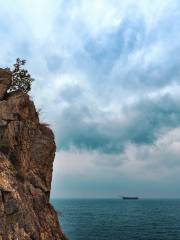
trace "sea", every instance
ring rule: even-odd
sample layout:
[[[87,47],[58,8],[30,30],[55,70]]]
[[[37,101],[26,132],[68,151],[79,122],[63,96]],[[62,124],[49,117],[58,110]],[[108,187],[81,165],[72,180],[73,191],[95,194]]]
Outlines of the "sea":
[[[146,199],[132,200],[110,199],[54,199],[51,201],[58,214],[62,228],[69,240],[180,240],[180,199]]]

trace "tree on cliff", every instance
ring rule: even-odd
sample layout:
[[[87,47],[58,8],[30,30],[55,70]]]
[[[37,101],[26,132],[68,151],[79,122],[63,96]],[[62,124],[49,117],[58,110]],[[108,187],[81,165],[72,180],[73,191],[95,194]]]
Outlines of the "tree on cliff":
[[[12,91],[21,90],[26,93],[30,91],[31,89],[31,85],[34,79],[31,76],[26,69],[22,68],[25,65],[26,61],[26,60],[18,58],[17,57],[16,63],[13,65],[14,67],[12,71],[12,81],[11,85],[9,89],[10,93]]]

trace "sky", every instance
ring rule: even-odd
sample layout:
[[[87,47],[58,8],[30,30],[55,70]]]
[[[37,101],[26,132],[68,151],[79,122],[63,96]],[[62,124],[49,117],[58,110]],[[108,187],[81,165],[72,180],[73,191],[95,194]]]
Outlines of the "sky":
[[[26,0],[4,1],[0,0],[0,67],[11,67],[18,56],[27,60],[27,68],[35,80],[30,94],[35,102],[37,109],[41,109],[41,121],[49,123],[55,134],[57,149],[54,167],[51,198],[113,198],[119,195],[137,196],[151,198],[180,197],[180,66],[180,0],[128,0],[124,1],[116,0]]]

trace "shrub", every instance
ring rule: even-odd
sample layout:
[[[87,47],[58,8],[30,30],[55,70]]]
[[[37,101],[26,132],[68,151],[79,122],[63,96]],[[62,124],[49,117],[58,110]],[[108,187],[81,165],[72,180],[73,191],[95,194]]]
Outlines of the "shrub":
[[[26,93],[30,91],[31,89],[31,85],[34,80],[31,76],[26,69],[22,68],[25,65],[26,61],[26,60],[18,58],[17,58],[16,62],[13,66],[15,67],[12,70],[12,83],[9,89],[10,92],[18,90],[21,90]]]

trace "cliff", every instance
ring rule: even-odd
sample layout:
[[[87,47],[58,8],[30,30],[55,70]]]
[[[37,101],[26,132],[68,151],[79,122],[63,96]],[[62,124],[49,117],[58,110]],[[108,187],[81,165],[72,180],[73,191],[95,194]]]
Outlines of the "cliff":
[[[56,240],[65,239],[59,225],[57,215],[55,211],[49,202],[51,186],[52,172],[53,162],[56,148],[55,145],[53,132],[46,126],[40,123],[34,104],[30,99],[28,95],[20,91],[7,93],[9,87],[11,83],[11,72],[6,69],[0,69],[0,240]]]

